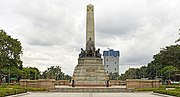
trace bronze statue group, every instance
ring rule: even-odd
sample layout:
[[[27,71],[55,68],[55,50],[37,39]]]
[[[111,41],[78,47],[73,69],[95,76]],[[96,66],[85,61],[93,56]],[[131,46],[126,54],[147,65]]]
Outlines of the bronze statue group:
[[[86,44],[86,50],[83,50],[83,48],[81,48],[81,53],[79,54],[79,58],[86,57],[101,57],[100,50],[101,49],[95,50],[95,45],[93,41],[92,41],[90,37]]]

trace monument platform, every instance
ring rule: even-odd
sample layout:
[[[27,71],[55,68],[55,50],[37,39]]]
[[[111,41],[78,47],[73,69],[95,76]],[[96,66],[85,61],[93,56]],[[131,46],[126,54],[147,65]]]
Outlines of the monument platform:
[[[82,57],[84,58],[79,58],[78,60],[78,64],[75,68],[74,73],[73,72],[75,82],[75,86],[85,86],[90,87],[88,86],[94,87],[99,86],[97,87],[102,86],[104,86],[105,87],[107,83],[108,77],[106,72],[105,71],[104,67],[102,63],[102,58],[94,57]]]
[[[86,92],[97,93],[97,92],[100,93],[113,93],[128,92],[132,92],[132,90],[130,90],[126,89],[126,86],[119,86],[105,87],[76,87],[62,86],[55,86],[57,87],[53,90],[48,91],[51,92],[61,92],[76,93],[88,93]]]

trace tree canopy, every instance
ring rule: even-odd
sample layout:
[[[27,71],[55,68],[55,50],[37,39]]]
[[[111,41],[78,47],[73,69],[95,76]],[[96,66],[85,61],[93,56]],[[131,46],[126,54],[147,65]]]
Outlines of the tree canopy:
[[[5,31],[4,30],[0,30],[0,67],[12,67],[12,66],[21,68],[22,66],[22,62],[20,58],[20,54],[22,54],[22,49],[21,42],[17,40],[19,39],[13,39],[11,36],[7,35]]]
[[[60,66],[52,66],[48,68],[47,67],[47,71],[46,69],[42,74],[42,78],[46,78],[60,80],[70,80],[71,78],[71,76],[67,75],[64,74],[66,73],[63,73]]]
[[[35,67],[23,67],[22,62],[20,56],[23,52],[22,49],[21,42],[17,39],[12,38],[9,34],[8,36],[7,34],[4,30],[0,30],[0,80],[5,77],[6,78],[6,82],[9,82],[11,78],[15,78],[19,80],[22,79],[28,79],[35,80],[41,78],[52,78],[58,80],[67,80],[71,79],[71,76],[67,75],[61,71],[61,67],[59,66],[52,66],[42,73],[42,75],[41,75],[39,70]]]
[[[15,77],[19,79],[21,75],[21,70],[23,69],[22,62],[20,56],[22,53],[22,49],[21,42],[16,39],[15,39],[8,35],[7,34],[4,30],[0,30],[0,80],[3,77],[9,78],[11,77]],[[10,77],[7,77],[8,76]]]
[[[173,66],[173,67],[178,69],[176,70],[180,70],[180,45],[176,44],[178,45],[173,45],[165,47],[166,48],[161,49],[159,53],[153,56],[153,58],[154,60],[149,63],[147,67],[148,67],[147,73],[148,71],[148,77],[152,78],[152,79],[156,76],[161,76],[161,77],[163,76],[162,72],[161,72],[163,68],[169,66]]]
[[[175,73],[180,71],[180,45],[176,44],[178,45],[174,45],[168,46],[166,47],[161,49],[159,53],[154,55],[153,58],[153,59],[147,66],[143,66],[139,68],[131,68],[126,71],[124,75],[123,73],[121,76],[121,78],[125,80],[126,79],[131,79],[146,78],[153,79],[157,77],[157,78],[161,78],[165,80],[166,79],[170,79],[174,80],[176,74]]]

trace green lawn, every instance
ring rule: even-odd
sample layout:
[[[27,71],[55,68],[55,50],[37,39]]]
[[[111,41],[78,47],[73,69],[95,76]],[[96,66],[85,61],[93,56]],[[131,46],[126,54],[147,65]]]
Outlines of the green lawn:
[[[135,90],[139,92],[140,91],[152,91],[156,93],[165,94],[173,96],[180,97],[180,86],[178,85],[162,85],[158,88],[149,88],[141,89],[137,89]]]
[[[21,93],[23,93],[28,92],[24,89],[20,89],[12,88],[0,88],[0,97],[9,96],[9,95],[13,95]]]
[[[18,94],[22,93],[26,93],[28,91],[47,91],[47,89],[43,88],[34,88],[26,87],[22,87],[19,85],[13,85],[3,84],[1,85],[0,86],[0,97],[5,97],[6,96]]]

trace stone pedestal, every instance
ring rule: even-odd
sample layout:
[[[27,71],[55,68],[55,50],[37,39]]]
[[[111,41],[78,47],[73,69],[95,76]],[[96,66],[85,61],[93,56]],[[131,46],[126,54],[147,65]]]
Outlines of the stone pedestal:
[[[108,77],[106,72],[105,71],[104,67],[102,63],[102,58],[92,57],[82,57],[84,58],[79,58],[78,60],[78,64],[75,68],[74,73],[73,72],[75,82],[75,86],[106,86],[107,79]]]

